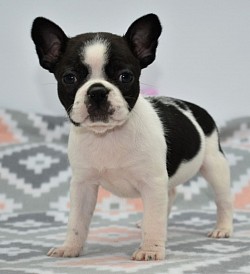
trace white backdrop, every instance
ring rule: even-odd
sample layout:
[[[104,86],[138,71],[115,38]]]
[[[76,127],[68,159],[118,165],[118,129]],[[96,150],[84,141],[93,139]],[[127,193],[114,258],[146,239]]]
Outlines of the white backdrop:
[[[68,36],[73,36],[82,32],[105,31],[124,34],[131,23],[140,16],[153,12],[159,16],[163,26],[163,31],[158,49],[156,61],[143,72],[141,81],[143,89],[152,87],[161,94],[184,99],[200,104],[210,112],[221,126],[229,118],[250,115],[250,0],[244,0],[128,0],[124,1],[116,0],[53,0],[0,0],[0,35],[1,39],[0,62],[1,95],[0,107],[54,114],[60,114],[64,112],[57,98],[56,85],[53,75],[40,68],[30,36],[30,30],[33,19],[38,16],[47,17],[61,26]]]

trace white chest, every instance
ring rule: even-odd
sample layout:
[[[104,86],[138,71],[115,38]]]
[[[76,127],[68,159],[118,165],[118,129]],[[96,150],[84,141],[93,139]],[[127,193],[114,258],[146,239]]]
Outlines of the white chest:
[[[137,105],[136,114],[132,114],[130,118],[125,124],[110,131],[105,134],[99,135],[80,128],[72,126],[70,134],[68,151],[70,163],[73,171],[73,177],[77,176],[78,180],[85,180],[97,183],[101,185],[118,196],[135,197],[139,195],[140,185],[147,180],[166,173],[166,145],[161,124],[157,115],[150,109],[142,108],[147,111],[141,112],[141,116]]]

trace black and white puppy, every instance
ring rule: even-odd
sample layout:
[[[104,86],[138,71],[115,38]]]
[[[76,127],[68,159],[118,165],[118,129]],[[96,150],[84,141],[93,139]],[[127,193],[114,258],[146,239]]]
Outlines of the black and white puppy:
[[[68,154],[73,173],[70,188],[70,200],[71,206],[66,240],[61,247],[51,249],[47,255],[58,257],[78,257],[82,252],[97,199],[98,187],[101,186],[120,197],[141,197],[144,207],[142,226],[142,243],[132,256],[133,260],[160,260],[165,258],[167,216],[175,195],[175,186],[188,180],[200,171],[213,188],[217,207],[217,225],[207,236],[215,238],[229,237],[232,232],[232,203],[230,191],[230,171],[220,146],[217,128],[212,118],[205,110],[194,104],[175,99],[164,97],[143,98],[140,94],[139,81],[141,70],[153,62],[162,28],[157,15],[148,14],[135,21],[129,28],[124,36],[120,36],[103,32],[82,34],[69,39],[59,26],[44,18],[35,18],[32,29],[32,36],[41,66],[54,74],[58,84],[58,95],[72,123],[68,146]]]

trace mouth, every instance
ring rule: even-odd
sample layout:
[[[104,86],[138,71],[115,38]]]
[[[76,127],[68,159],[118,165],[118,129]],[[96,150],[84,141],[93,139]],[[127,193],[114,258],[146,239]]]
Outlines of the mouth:
[[[89,115],[89,118],[91,122],[96,123],[96,122],[107,123],[109,122],[109,116],[104,114],[99,114],[101,115],[96,115],[92,116],[94,115]]]
[[[84,112],[84,106],[82,109],[77,107],[74,107],[68,112],[70,121],[74,124],[74,125],[79,126],[85,123],[91,123],[96,124],[96,123],[100,124],[100,123],[104,124],[108,124],[112,119],[113,114],[115,113],[115,109],[110,106],[112,105],[98,107],[98,108],[90,104],[88,106],[87,104]]]
[[[111,115],[103,114],[92,116],[94,115],[88,115],[83,119],[79,122],[70,117],[70,122],[77,127],[81,127],[89,130],[95,133],[96,134],[103,134],[117,127],[119,127],[123,125],[126,121],[125,117],[122,119],[120,119]]]
[[[97,122],[108,123],[110,119],[114,113],[115,111],[114,109],[110,107],[100,108],[92,108],[92,106],[89,106],[87,110],[88,114],[88,116],[91,122],[95,123]]]
[[[109,123],[111,119],[110,118],[108,115],[97,115],[95,116],[91,115],[87,115],[83,120],[82,118],[79,122],[70,117],[70,114],[69,117],[70,120],[74,125],[79,127],[80,126],[84,125],[93,126],[97,126],[104,125]]]
[[[90,88],[81,89],[78,93],[75,99],[74,103],[72,107],[68,112],[70,120],[72,124],[78,127],[84,128],[98,134],[106,132],[118,127],[122,126],[127,120],[130,112],[128,106],[126,102],[118,90],[114,87],[107,89],[103,90],[103,87],[99,85],[92,85],[90,90]]]

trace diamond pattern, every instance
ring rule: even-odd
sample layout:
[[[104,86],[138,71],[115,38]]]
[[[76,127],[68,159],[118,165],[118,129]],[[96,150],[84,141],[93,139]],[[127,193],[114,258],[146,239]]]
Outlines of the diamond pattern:
[[[70,173],[65,148],[54,144],[42,144],[20,145],[16,147],[7,149],[0,154],[0,171],[4,179],[8,180],[9,184],[14,185],[19,189],[23,189],[24,193],[32,195],[36,197],[41,196],[42,193],[50,191],[51,187],[56,187],[67,178],[70,178]]]
[[[169,221],[167,251],[167,260],[156,262],[136,262],[130,260],[131,253],[139,246],[141,231],[135,227],[135,223],[142,218],[142,204],[140,200],[119,199],[103,189],[99,191],[97,207],[92,221],[84,256],[79,258],[71,259],[66,258],[62,259],[50,258],[45,255],[51,247],[60,245],[65,237],[69,208],[69,182],[71,174],[67,158],[67,139],[69,124],[65,118],[23,113],[15,111],[1,110],[0,115],[0,263],[1,273],[8,274],[57,274],[102,273],[106,274],[117,273],[171,274],[240,273],[249,273],[250,265],[249,261],[250,251],[250,197],[250,118],[242,118],[229,121],[225,127],[221,129],[224,150],[231,166],[232,178],[232,188],[236,210],[234,217],[235,234],[231,239],[216,240],[208,239],[205,235],[215,224],[215,207],[211,190],[203,179],[197,176],[177,189],[178,193],[176,202]],[[148,90],[144,92],[149,95],[155,91]]]

